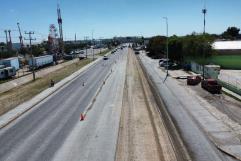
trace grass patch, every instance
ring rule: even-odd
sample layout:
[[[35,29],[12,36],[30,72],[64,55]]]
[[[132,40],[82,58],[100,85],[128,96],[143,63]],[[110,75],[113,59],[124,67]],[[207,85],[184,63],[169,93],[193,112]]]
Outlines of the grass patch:
[[[103,56],[107,54],[107,53],[111,51],[110,49],[105,49],[107,50],[100,52],[102,53],[97,54],[100,56]]]
[[[192,61],[192,60],[200,64],[204,63],[205,61],[205,64],[211,64],[220,65],[222,69],[226,69],[241,70],[241,55],[215,55],[205,59],[201,58],[188,58],[187,61]]]
[[[212,56],[210,59],[210,61],[211,63],[220,65],[222,68],[223,69],[237,69],[237,70],[239,69],[240,71],[241,67],[241,55],[220,55],[216,56]]]
[[[86,59],[79,61],[76,63],[71,64],[63,68],[48,74],[42,78],[39,78],[24,85],[15,88],[6,92],[0,94],[0,115],[1,115],[7,112],[17,106],[29,100],[36,95],[48,88],[49,88],[51,78],[52,79],[56,81],[54,82],[58,82],[67,77],[91,62],[92,62],[92,59]]]
[[[0,84],[5,83],[13,79],[2,79],[1,81],[0,79]]]

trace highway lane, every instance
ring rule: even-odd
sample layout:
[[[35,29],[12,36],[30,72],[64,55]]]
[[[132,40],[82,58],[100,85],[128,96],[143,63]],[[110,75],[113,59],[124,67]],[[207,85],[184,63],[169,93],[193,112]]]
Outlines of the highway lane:
[[[83,112],[90,102],[106,76],[110,71],[113,63],[119,59],[123,53],[116,53],[118,54],[111,55],[108,61],[103,60],[99,62],[94,66],[89,69],[71,83],[49,98],[24,115],[4,129],[0,130],[0,161],[27,161],[32,160],[47,161],[52,159],[56,151],[61,147],[63,143],[77,123],[79,123],[79,117],[81,112]],[[83,82],[85,82],[85,86],[81,86]]]
[[[59,160],[70,161],[114,161],[115,159],[117,139],[118,137],[119,125],[121,112],[123,99],[123,94],[125,78],[127,57],[125,53],[123,55],[113,68],[113,71],[107,80],[90,111],[88,112],[85,120],[81,123],[77,124],[63,144],[54,157],[54,161],[61,161]]]

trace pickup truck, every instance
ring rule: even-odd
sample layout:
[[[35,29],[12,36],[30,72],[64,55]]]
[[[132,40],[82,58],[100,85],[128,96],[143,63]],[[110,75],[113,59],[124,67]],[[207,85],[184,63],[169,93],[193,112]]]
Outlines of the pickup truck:
[[[222,86],[218,84],[217,80],[211,79],[206,79],[205,81],[204,79],[201,83],[201,87],[206,90],[213,94],[220,94],[221,92]]]

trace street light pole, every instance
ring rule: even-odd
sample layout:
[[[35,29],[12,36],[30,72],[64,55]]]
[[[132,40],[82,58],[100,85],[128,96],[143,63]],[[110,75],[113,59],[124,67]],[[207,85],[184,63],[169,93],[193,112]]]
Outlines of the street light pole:
[[[166,24],[166,47],[167,61],[167,73],[166,77],[168,77],[169,73],[168,74],[169,66],[169,47],[168,49],[169,45],[169,40],[168,35],[169,37],[169,33],[168,29],[169,31],[168,27],[169,29],[168,22],[168,18],[167,17],[163,17],[164,20],[165,18]]]

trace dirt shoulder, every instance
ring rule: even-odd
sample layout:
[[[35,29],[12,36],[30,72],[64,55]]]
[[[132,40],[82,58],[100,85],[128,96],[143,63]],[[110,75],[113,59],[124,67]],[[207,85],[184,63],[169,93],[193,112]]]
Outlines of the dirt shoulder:
[[[177,158],[176,151],[171,139],[162,119],[161,118],[156,103],[146,79],[139,63],[132,50],[129,50],[128,57],[127,70],[126,79],[123,98],[123,104],[122,111],[119,134],[116,156],[116,161],[159,161],[157,160],[166,161],[171,161],[180,160],[180,158]]]

